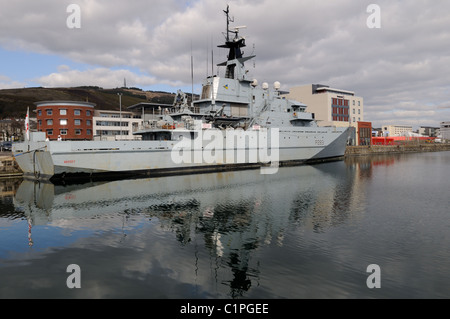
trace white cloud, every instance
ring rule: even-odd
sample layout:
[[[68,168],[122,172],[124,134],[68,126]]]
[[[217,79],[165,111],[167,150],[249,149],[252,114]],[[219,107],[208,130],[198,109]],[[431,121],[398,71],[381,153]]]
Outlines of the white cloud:
[[[158,80],[153,77],[142,75],[138,75],[126,69],[114,70],[107,68],[95,68],[84,71],[77,70],[73,70],[69,67],[65,65],[58,66],[58,72],[52,73],[33,80],[45,87],[56,87],[89,86],[98,86],[106,88],[112,88],[119,87],[123,85],[124,78],[127,79],[127,83],[132,83],[132,85],[137,87],[154,85],[159,83]]]
[[[15,81],[6,76],[0,75],[0,89],[7,89],[25,87],[27,83],[23,82]]]

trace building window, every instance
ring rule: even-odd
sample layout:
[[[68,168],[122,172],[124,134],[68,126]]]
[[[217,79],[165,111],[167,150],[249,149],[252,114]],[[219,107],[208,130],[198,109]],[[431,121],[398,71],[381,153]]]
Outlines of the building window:
[[[47,115],[52,115],[52,110],[51,109],[47,109],[46,112]]]
[[[60,129],[60,135],[67,135],[67,129]]]
[[[353,114],[355,114],[355,109],[353,109]]]
[[[75,119],[74,122],[74,124],[78,126],[81,125],[81,120],[79,119]]]
[[[86,120],[86,126],[91,126],[92,125],[91,120]]]
[[[74,115],[81,115],[81,110],[77,109],[74,110]]]
[[[360,109],[358,109],[358,114],[361,114]]]
[[[47,118],[46,123],[48,126],[53,125],[53,120],[52,119],[48,119]]]
[[[46,133],[47,131],[47,135],[53,135],[53,129],[47,129]]]
[[[42,110],[38,110],[38,116],[41,116],[42,114]]]
[[[67,109],[60,109],[60,115],[67,115]]]
[[[353,100],[353,106],[355,106],[355,100]]]
[[[67,119],[60,119],[60,125],[67,125],[68,123]]]
[[[81,135],[81,129],[76,129],[75,131],[75,135]]]
[[[360,106],[360,101],[358,101],[358,106]]]
[[[349,116],[349,100],[345,100],[340,98],[332,98],[332,114],[333,121],[338,121],[347,122],[351,121],[350,117]]]
[[[91,114],[90,110],[86,110],[86,116],[90,116]]]
[[[86,135],[92,135],[92,131],[89,129],[86,130]]]

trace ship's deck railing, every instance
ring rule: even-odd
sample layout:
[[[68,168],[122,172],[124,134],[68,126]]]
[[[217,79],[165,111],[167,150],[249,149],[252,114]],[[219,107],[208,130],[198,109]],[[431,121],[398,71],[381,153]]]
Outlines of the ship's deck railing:
[[[153,122],[149,122],[147,123],[139,124],[139,125],[133,128],[133,132],[141,131],[146,130],[164,130],[185,129],[189,129],[189,125],[186,124],[188,123],[182,122],[173,122],[171,123],[167,122],[163,123]]]

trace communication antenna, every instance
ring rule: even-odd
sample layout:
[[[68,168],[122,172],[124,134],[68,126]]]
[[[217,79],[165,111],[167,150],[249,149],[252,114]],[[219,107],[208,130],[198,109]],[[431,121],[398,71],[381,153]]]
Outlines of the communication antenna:
[[[214,76],[214,51],[213,38],[211,35],[211,76]],[[209,42],[207,39],[206,57],[206,77],[209,77]]]
[[[229,13],[229,5],[227,5],[227,9],[225,10],[223,10],[227,17],[227,22],[226,39],[228,43],[230,39],[229,38],[229,32],[230,34],[229,28],[229,24],[230,22],[234,22],[234,17],[232,18],[230,18]]]
[[[206,56],[206,76],[208,79],[209,75],[208,73],[209,69],[209,60],[208,62],[209,56],[209,44],[207,39],[206,43],[207,41]]]
[[[214,76],[214,51],[212,48],[211,53],[212,59],[211,64],[212,76]]]
[[[194,99],[194,92],[193,94],[194,89],[193,88],[194,86],[193,81],[194,83],[193,62],[192,45],[192,39],[191,41],[191,103],[193,103]]]
[[[251,55],[254,56],[255,56],[255,52],[256,48],[255,49],[255,45],[253,42],[253,50]],[[253,61],[253,68],[256,68],[256,58],[254,58]]]
[[[214,51],[213,38],[211,35],[211,66],[212,76],[214,76]]]

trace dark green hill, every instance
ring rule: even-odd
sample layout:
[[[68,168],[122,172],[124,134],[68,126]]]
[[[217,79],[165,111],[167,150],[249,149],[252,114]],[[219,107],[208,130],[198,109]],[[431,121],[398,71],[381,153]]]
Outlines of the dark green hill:
[[[125,88],[109,89],[104,89],[97,87],[52,88],[40,88],[5,89],[0,91],[0,119],[11,118],[24,118],[28,106],[31,113],[35,108],[34,103],[40,101],[65,100],[76,101],[88,101],[96,104],[96,109],[111,110],[119,110],[119,98],[117,93],[122,93],[122,110],[126,110],[127,107],[142,102],[150,102],[168,104],[173,104],[174,93],[162,92],[143,91],[135,88],[129,89]]]

